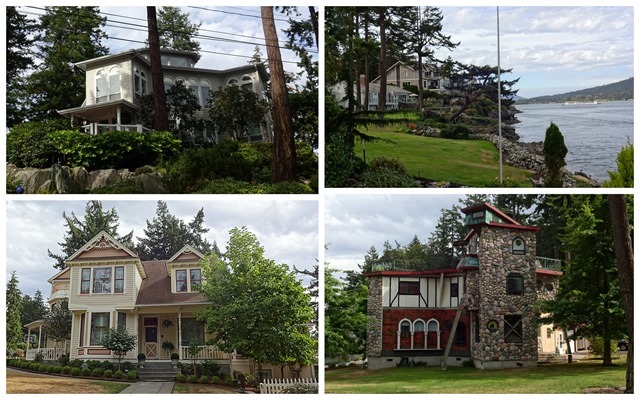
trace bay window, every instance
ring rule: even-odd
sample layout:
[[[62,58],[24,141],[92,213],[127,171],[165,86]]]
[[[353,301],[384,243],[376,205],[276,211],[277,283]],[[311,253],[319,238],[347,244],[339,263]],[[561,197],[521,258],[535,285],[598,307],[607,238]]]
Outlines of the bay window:
[[[107,312],[105,313],[93,313],[91,317],[90,340],[90,346],[100,346],[107,333],[109,328],[109,313]]]

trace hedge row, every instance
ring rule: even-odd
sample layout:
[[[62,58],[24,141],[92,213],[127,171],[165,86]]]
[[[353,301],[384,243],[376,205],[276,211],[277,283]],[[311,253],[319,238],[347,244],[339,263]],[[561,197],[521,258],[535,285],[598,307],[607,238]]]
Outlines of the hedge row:
[[[214,384],[218,385],[223,384],[229,386],[233,386],[236,384],[232,378],[228,376],[224,377],[224,379],[218,376],[214,376],[210,377],[203,375],[199,377],[195,375],[185,375],[181,373],[176,376],[176,381],[183,383],[187,383]]]
[[[69,365],[64,366],[56,365],[49,365],[32,361],[26,361],[17,359],[8,360],[8,366],[31,371],[43,373],[63,375],[78,376],[102,378],[135,380],[138,378],[138,374],[136,370],[131,370],[125,373],[119,370],[114,372],[113,370],[109,369],[96,368],[92,369],[86,368],[73,367]]]

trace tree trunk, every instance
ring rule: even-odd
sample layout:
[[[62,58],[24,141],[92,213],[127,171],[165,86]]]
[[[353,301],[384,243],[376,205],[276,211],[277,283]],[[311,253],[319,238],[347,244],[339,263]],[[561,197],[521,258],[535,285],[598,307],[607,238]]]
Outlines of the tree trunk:
[[[386,11],[385,7],[380,7],[378,12],[379,16],[378,20],[379,24],[380,53],[379,68],[380,77],[379,84],[378,111],[384,112],[386,110],[387,84],[386,50]],[[384,118],[384,114],[380,114],[378,118],[382,119]]]
[[[419,74],[418,83],[418,95],[419,93],[418,102],[418,110],[421,114],[424,110],[424,100],[423,77],[423,64],[422,53],[418,50],[418,76]]]
[[[363,110],[368,111],[369,109],[369,97],[370,93],[369,86],[369,73],[370,75],[369,66],[369,51],[368,47],[369,39],[369,13],[367,12],[364,17],[365,18],[364,25],[364,40],[366,47],[364,62],[364,79],[363,83],[364,87],[364,103]]]
[[[273,139],[273,182],[294,181],[296,177],[295,169],[296,163],[296,158],[293,125],[282,61],[273,14],[273,8],[269,6],[261,6],[261,13],[267,51],[271,82],[272,113],[274,130]]]
[[[147,8],[149,52],[151,68],[153,97],[154,99],[154,130],[168,131],[168,120],[166,102],[166,96],[164,88],[164,84],[160,52],[159,37],[157,24],[156,11],[155,7],[151,6]]]
[[[356,94],[357,110],[362,110],[362,94],[361,90],[360,67],[359,57],[355,60],[355,66],[356,90]],[[356,12],[355,17],[354,32],[354,36],[359,39],[359,25],[360,21],[359,16]],[[359,51],[362,51],[362,47],[360,47]]]
[[[316,48],[319,49],[319,35],[318,30],[319,32],[318,21],[318,13],[315,8],[314,6],[308,6],[311,21],[313,28],[316,44]]]
[[[625,393],[633,393],[633,330],[634,326],[633,315],[634,306],[633,301],[633,262],[634,262],[632,241],[630,235],[629,222],[624,195],[615,194],[617,195],[608,195],[614,241],[620,286],[624,307],[626,320],[629,336],[627,359],[626,384]]]

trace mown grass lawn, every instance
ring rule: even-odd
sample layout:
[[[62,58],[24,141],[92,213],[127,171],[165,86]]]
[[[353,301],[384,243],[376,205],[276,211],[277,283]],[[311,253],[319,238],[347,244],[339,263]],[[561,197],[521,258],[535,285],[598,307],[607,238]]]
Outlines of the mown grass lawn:
[[[6,382],[6,389],[8,394],[112,394],[119,393],[130,385],[126,383],[95,380],[77,379],[70,377],[61,377],[37,374],[27,373],[11,369],[7,369]]]
[[[411,175],[436,181],[453,182],[466,186],[477,187],[495,186],[499,179],[499,154],[496,148],[488,141],[471,140],[458,140],[424,137],[399,132],[400,125],[391,125],[382,127],[371,126],[363,132],[367,134],[394,142],[376,141],[365,145],[367,161],[380,156],[395,158],[404,164]],[[516,168],[503,164],[503,181],[507,180],[511,182],[510,186],[521,187],[533,187],[529,180],[532,172],[522,169]],[[355,153],[361,159],[363,155],[361,143],[356,143]]]
[[[175,382],[172,393],[177,394],[237,394],[239,393],[237,389],[226,387],[220,385],[206,384],[197,384],[181,383]]]
[[[556,364],[542,365],[536,368],[497,370],[478,370],[473,368],[449,367],[446,372],[442,372],[439,367],[417,367],[395,368],[370,371],[357,367],[329,370],[325,372],[325,393],[463,393],[468,394],[479,393],[524,393],[528,394],[543,393],[582,393],[586,388],[599,387],[625,387],[626,356],[616,361],[614,367],[603,367],[600,360],[581,361],[573,364]]]

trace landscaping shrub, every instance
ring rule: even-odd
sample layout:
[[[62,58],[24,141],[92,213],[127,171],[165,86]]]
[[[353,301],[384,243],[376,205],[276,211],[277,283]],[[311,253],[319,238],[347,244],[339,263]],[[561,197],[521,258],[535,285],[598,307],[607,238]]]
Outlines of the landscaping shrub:
[[[71,373],[72,367],[68,366],[63,366],[61,370],[62,374],[66,374],[67,375]]]
[[[69,356],[66,354],[62,354],[58,359],[58,363],[63,366],[66,366],[69,362]]]
[[[210,380],[208,376],[206,375],[202,375],[198,380],[198,382],[202,384],[206,384],[210,382]]]
[[[90,194],[144,194],[143,188],[137,185],[133,179],[126,179],[128,180],[121,181],[114,184],[104,186],[96,188],[90,191]]]
[[[114,376],[117,379],[122,379],[124,375],[124,373],[122,371],[118,370],[119,371],[115,371]]]
[[[69,361],[68,365],[72,367],[72,368],[74,367],[81,368],[84,362],[83,360],[75,359],[70,361]]]
[[[87,368],[83,368],[82,371],[82,375],[85,376],[91,376],[92,372],[91,369]]]
[[[62,157],[62,163],[71,167],[82,166],[90,170],[111,168],[118,169],[126,168],[132,170],[138,167],[154,163],[160,158],[170,158],[174,156],[180,147],[180,141],[174,138],[170,132],[158,132],[154,131],[145,133],[122,131],[110,131],[97,135],[88,135],[81,132],[67,130],[50,133],[49,138]]]
[[[110,369],[108,369],[104,371],[103,375],[107,378],[111,378],[113,375],[113,371]]]
[[[39,363],[33,362],[32,362],[29,367],[30,370],[35,371],[39,371],[40,365]]]
[[[314,384],[297,383],[286,387],[280,392],[283,394],[318,394],[318,386]]]
[[[55,368],[57,367],[53,365],[49,365],[47,368],[47,372],[50,373],[55,373]]]
[[[205,375],[211,377],[216,376],[219,374],[220,370],[220,366],[217,362],[208,360],[206,360],[198,365],[198,370],[201,375]]]
[[[92,376],[97,377],[101,377],[103,375],[104,371],[104,370],[100,368],[96,368],[92,370]]]
[[[70,370],[72,376],[79,376],[81,372],[80,368],[76,367],[71,368],[71,372]]]
[[[230,386],[234,385],[234,379],[229,376],[228,376],[224,378],[224,381],[225,385]]]
[[[134,364],[129,361],[125,361],[120,364],[122,370],[126,371],[134,369]],[[110,368],[113,369],[115,368]]]
[[[601,337],[593,337],[589,338],[589,342],[591,349],[592,353],[597,356],[603,356],[604,352],[604,339]],[[613,355],[617,354],[618,350],[617,341],[612,339],[610,343],[612,356]]]
[[[190,375],[187,377],[187,381],[190,383],[195,383],[199,380],[198,379],[196,375]]]
[[[454,139],[468,139],[471,132],[469,128],[463,125],[450,125],[440,130],[442,131],[440,133],[441,138]]]
[[[48,372],[48,366],[47,366],[43,364],[41,365],[39,365],[38,370],[40,372]]]
[[[133,380],[137,379],[138,375],[136,370],[132,370],[127,373],[127,379],[129,380]]]
[[[231,178],[224,178],[211,181],[195,193],[202,194],[310,194],[314,193],[310,187],[301,183],[295,182],[283,182],[272,184],[263,183],[259,184],[253,184],[248,182],[235,180]]]
[[[69,129],[69,121],[65,119],[58,119],[46,122],[27,122],[14,126],[6,136],[6,154],[7,162],[20,167],[47,168],[57,161],[56,150],[48,135],[53,132],[64,129]]]
[[[213,376],[211,379],[211,383],[213,384],[217,384],[217,385],[221,383],[221,381],[220,377],[216,376]]]
[[[60,374],[62,372],[63,368],[62,366],[54,366],[53,372],[56,374]]]
[[[390,187],[417,187],[418,185],[410,175],[402,163],[396,159],[381,157],[377,157],[372,160],[369,166],[361,176],[359,180],[359,187],[385,188]]]
[[[34,358],[35,363],[36,362],[39,363],[43,362],[43,356],[41,352],[37,352]]]
[[[186,381],[186,376],[184,374],[180,373],[176,375],[176,380],[182,383],[185,383]]]

